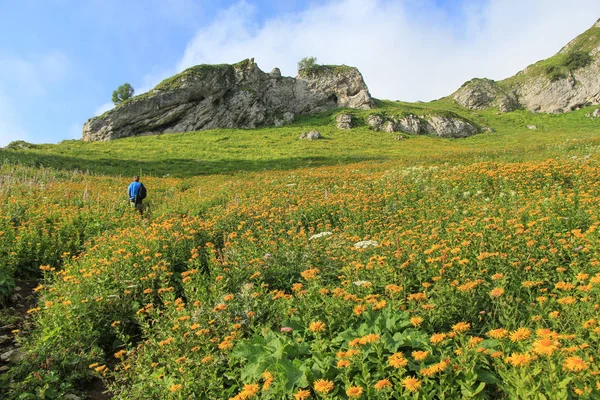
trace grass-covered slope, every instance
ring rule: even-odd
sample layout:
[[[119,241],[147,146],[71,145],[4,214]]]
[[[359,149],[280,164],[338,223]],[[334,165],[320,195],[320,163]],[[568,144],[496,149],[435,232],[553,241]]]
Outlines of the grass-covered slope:
[[[490,160],[509,157],[518,160],[522,153],[536,148],[547,149],[567,139],[594,140],[600,131],[600,120],[584,117],[593,107],[562,115],[535,114],[524,111],[498,115],[493,110],[473,111],[462,108],[449,99],[428,103],[410,103],[379,101],[377,109],[367,111],[337,110],[311,117],[303,117],[290,126],[250,130],[226,129],[121,139],[108,142],[85,143],[77,140],[64,141],[57,145],[41,145],[13,150],[0,150],[0,159],[36,166],[45,166],[117,175],[148,174],[156,176],[187,176],[240,171],[257,171],[337,164],[371,160],[377,161],[401,159],[408,163],[418,163],[433,159],[457,157],[466,160]],[[492,127],[495,132],[481,134],[465,139],[441,139],[436,137],[403,135],[406,140],[396,140],[397,134],[370,131],[365,122],[369,114],[400,115],[409,113],[420,115],[453,113],[483,126]],[[351,112],[355,117],[357,127],[348,131],[336,129],[335,116],[342,112]],[[326,139],[312,142],[297,140],[301,133],[313,129],[319,130]],[[534,131],[528,129],[527,125],[536,125],[538,129]]]

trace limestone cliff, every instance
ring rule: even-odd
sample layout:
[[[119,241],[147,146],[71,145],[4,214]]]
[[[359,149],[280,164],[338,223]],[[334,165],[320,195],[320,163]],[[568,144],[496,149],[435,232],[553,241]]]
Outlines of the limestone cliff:
[[[83,126],[83,141],[108,140],[132,136],[191,131],[218,128],[252,128],[264,126],[278,126],[292,121],[296,115],[310,114],[338,107],[365,109],[374,108],[374,103],[361,74],[356,68],[344,66],[316,66],[296,78],[283,77],[277,68],[270,73],[262,72],[252,58],[233,65],[199,65],[191,68],[162,82],[149,92],[126,101],[103,115],[89,119]]]
[[[533,112],[558,113],[571,111],[584,106],[600,104],[600,19],[591,28],[573,40],[554,56],[531,65],[513,77],[497,82],[487,79],[475,79],[464,84],[452,97],[458,104],[471,109],[497,108],[503,112],[509,112],[521,107]]]

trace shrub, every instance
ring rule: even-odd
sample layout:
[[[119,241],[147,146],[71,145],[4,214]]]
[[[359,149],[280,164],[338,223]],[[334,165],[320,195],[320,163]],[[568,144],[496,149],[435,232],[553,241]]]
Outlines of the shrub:
[[[298,63],[298,72],[300,75],[304,75],[311,72],[312,71],[318,66],[316,57],[303,57]]]
[[[113,104],[117,105],[133,97],[135,91],[133,87],[128,83],[125,83],[117,88],[117,90],[113,91],[112,98]]]
[[[580,51],[569,54],[565,60],[564,65],[571,70],[575,70],[586,67],[592,62],[592,58],[589,54],[585,52]]]

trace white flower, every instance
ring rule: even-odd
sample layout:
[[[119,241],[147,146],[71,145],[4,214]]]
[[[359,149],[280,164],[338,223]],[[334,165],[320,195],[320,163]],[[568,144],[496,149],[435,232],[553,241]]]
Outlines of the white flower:
[[[334,234],[331,232],[327,231],[312,235],[309,239],[310,240],[317,239],[319,238],[328,236]]]
[[[373,240],[368,240],[364,241],[360,241],[354,244],[354,247],[359,249],[362,248],[367,248],[372,246],[374,247],[378,246],[378,242]]]
[[[353,284],[360,287],[360,286],[371,283],[369,281],[361,280],[360,280],[358,281],[353,282]]]

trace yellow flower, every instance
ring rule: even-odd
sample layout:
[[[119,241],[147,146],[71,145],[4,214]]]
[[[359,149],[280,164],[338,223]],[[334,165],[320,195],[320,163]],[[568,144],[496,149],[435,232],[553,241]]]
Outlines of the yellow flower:
[[[349,398],[356,398],[361,397],[361,396],[363,392],[363,388],[359,386],[351,386],[346,390],[346,394],[347,394]]]
[[[297,400],[304,400],[310,397],[310,391],[302,389],[299,389],[294,395],[294,399]]]
[[[324,322],[320,321],[314,321],[316,322],[311,322],[309,326],[309,330],[312,332],[321,332],[325,331],[326,327],[326,325]]]
[[[416,392],[421,386],[421,381],[415,377],[406,377],[406,378],[402,380],[402,386],[406,389],[411,392]]]
[[[464,322],[460,322],[452,326],[452,330],[457,333],[461,333],[469,330],[471,326],[470,325],[469,323]]]
[[[379,391],[392,386],[391,382],[387,379],[382,379],[375,384],[374,387],[377,391]]]
[[[524,328],[523,327],[519,328],[510,334],[510,339],[512,342],[516,342],[525,340],[529,338],[531,334],[531,332],[528,328]]]
[[[441,342],[448,336],[444,333],[435,333],[430,337],[430,341],[432,344],[436,344]]]
[[[427,351],[413,351],[411,354],[413,358],[417,361],[421,361],[425,360],[429,355],[429,352]]]
[[[176,385],[172,385],[169,389],[170,392],[176,392],[180,390],[181,390],[182,386],[181,384],[174,384]]]
[[[421,317],[413,317],[410,319],[410,323],[415,327],[417,327],[421,325],[423,321],[423,318]]]
[[[487,336],[491,337],[495,339],[500,339],[506,337],[508,333],[508,331],[504,329],[500,328],[501,329],[497,329],[491,330],[487,332]]]
[[[339,360],[337,363],[337,367],[340,368],[345,368],[350,366],[350,361],[346,360],[342,359],[344,360]]]
[[[526,353],[512,353],[511,356],[507,357],[504,361],[516,367],[525,366],[529,364],[534,358],[530,355]]]
[[[496,298],[502,296],[505,292],[506,291],[502,288],[494,288],[489,294],[492,298]]]
[[[573,357],[569,357],[564,361],[563,365],[563,369],[568,370],[566,371],[577,372],[582,371],[588,368],[588,366],[585,362],[584,360],[577,356],[571,356]]]
[[[554,353],[559,347],[559,343],[553,340],[549,339],[538,339],[533,344],[533,352],[540,355],[550,355]]]
[[[394,353],[394,354],[388,357],[388,364],[394,368],[400,368],[405,366],[408,364],[408,360],[405,359],[403,353]]]
[[[314,385],[314,390],[320,393],[325,394],[326,394],[332,391],[334,387],[334,383],[332,381],[320,379],[316,381],[315,381],[313,387]]]

